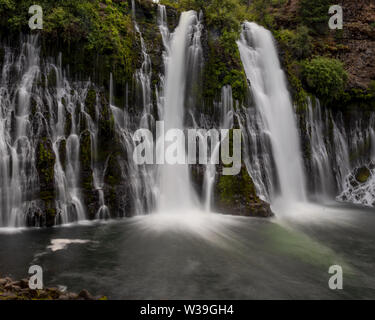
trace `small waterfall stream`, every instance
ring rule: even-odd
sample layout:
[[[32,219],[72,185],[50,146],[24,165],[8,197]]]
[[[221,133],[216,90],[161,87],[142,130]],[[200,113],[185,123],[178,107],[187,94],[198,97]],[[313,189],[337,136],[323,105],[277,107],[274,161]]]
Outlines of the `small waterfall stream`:
[[[77,90],[73,90],[69,82],[64,75],[61,66],[61,55],[58,60],[57,66],[52,64],[46,69],[56,77],[56,89],[46,94],[46,98],[48,102],[49,112],[53,113],[57,104],[57,119],[50,121],[52,146],[56,158],[54,168],[55,186],[57,191],[56,204],[57,210],[56,223],[60,223],[65,224],[71,222],[82,220],[86,218],[84,206],[79,188],[80,166],[80,139],[78,126],[80,121],[76,115],[78,110],[83,110],[89,83],[87,83]],[[70,132],[66,132],[67,117],[71,118]],[[65,156],[64,165],[60,158],[62,152]]]

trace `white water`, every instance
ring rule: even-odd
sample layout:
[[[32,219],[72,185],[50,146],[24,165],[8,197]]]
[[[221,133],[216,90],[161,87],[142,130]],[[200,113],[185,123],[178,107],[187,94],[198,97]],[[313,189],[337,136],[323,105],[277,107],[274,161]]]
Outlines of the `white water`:
[[[55,222],[64,224],[72,222],[86,219],[85,209],[79,187],[80,167],[80,135],[78,126],[80,122],[76,115],[78,110],[83,110],[85,100],[89,83],[84,84],[80,84],[78,89],[73,89],[63,73],[61,63],[61,55],[56,65],[52,64],[47,66],[47,70],[48,74],[53,74],[56,78],[56,89],[45,93],[49,113],[54,114],[54,109],[57,105],[57,119],[51,117],[49,125],[51,129],[51,137],[52,147],[56,158],[54,168],[55,187],[57,192],[56,201],[56,207],[57,213]],[[66,156],[64,165],[60,158],[60,149]],[[69,115],[71,122],[70,131],[67,131],[67,119]]]
[[[27,196],[37,189],[38,180],[35,165],[35,142],[31,137],[31,125],[29,120],[31,100],[34,81],[40,77],[38,36],[29,36],[22,44],[20,53],[18,57],[14,56],[10,49],[5,48],[5,54],[1,80],[0,95],[0,205],[0,226],[17,227],[24,226],[26,222],[26,218],[24,212],[29,210],[36,204]],[[12,76],[18,80],[13,86],[10,85]]]
[[[211,157],[206,167],[203,189],[205,197],[204,205],[206,213],[211,211],[213,194],[213,190],[216,179],[217,173],[217,169],[215,163],[219,163],[220,141],[218,141],[216,145],[210,147],[214,150],[211,151]],[[220,123],[220,129],[233,129],[233,119],[234,113],[232,93],[232,89],[229,85],[222,88],[221,96],[221,100],[217,107],[221,116]],[[208,144],[204,147],[208,148]]]
[[[85,99],[91,82],[70,82],[61,65],[61,54],[56,62],[40,61],[38,38],[33,36],[22,42],[20,53],[5,47],[5,55],[1,77],[0,98],[0,226],[17,227],[29,224],[28,219],[37,220],[33,225],[43,225],[43,202],[38,199],[40,184],[36,167],[36,151],[41,138],[50,144],[55,157],[54,174],[55,197],[51,202],[51,207],[56,207],[56,222],[65,224],[88,218],[82,192],[80,149],[82,137],[89,132],[91,145],[91,164],[94,191],[98,194],[96,218],[105,219],[118,212],[111,212],[106,203],[104,178],[109,160],[99,161],[99,124],[102,108],[98,92],[95,107],[95,115],[89,114],[85,107]],[[220,128],[233,128],[233,113],[244,133],[244,161],[261,199],[274,202],[279,190],[283,202],[290,203],[303,201],[305,197],[304,178],[298,134],[292,106],[272,37],[268,31],[252,23],[247,23],[238,45],[257,108],[234,107],[230,86],[223,87],[220,106]],[[367,156],[351,157],[372,146],[372,160],[375,161],[375,116],[369,122],[353,119],[350,128],[346,128],[339,113],[334,120],[330,112],[324,112],[318,102],[314,107],[308,104],[306,123],[301,124],[308,132],[312,158],[312,175],[316,194],[326,196],[333,191],[341,193],[338,200],[374,206],[375,192],[375,172]],[[193,11],[183,13],[179,25],[173,34],[168,31],[165,7],[160,5],[158,22],[164,45],[165,77],[161,75],[161,88],[156,90],[159,117],[165,120],[166,128],[184,128],[185,115],[190,113],[197,128],[193,113],[197,112],[196,118],[202,128],[210,126],[212,120],[198,111],[194,89],[198,83],[203,60],[201,41],[202,21]],[[154,168],[137,166],[131,161],[116,158],[121,168],[121,178],[129,187],[129,194],[123,194],[124,202],[132,202],[130,214],[143,214],[156,209],[160,213],[182,211],[189,213],[201,211],[186,165],[165,166],[157,173]],[[135,27],[141,44],[143,63],[134,75],[138,99],[135,104],[140,110],[127,112],[129,105],[115,106],[112,76],[110,83],[110,103],[116,131],[126,159],[131,159],[134,147],[132,135],[135,126],[154,130],[155,124],[151,82],[152,71],[151,62],[140,29],[134,19]],[[215,165],[208,165],[204,176],[203,197],[206,211],[211,211],[212,195],[217,174]],[[366,184],[352,187],[354,169],[368,165],[372,174]],[[211,146],[213,158],[219,155],[219,146]],[[56,84],[49,83],[50,79],[56,77]],[[127,214],[124,209],[119,216]],[[327,138],[332,132],[332,141]],[[278,173],[275,180],[273,172]]]
[[[255,101],[256,107],[260,114],[264,126],[263,130],[267,131],[272,147],[273,155],[276,163],[277,175],[280,187],[280,196],[284,204],[285,203],[297,202],[306,200],[306,196],[305,179],[300,148],[300,142],[293,108],[290,96],[287,87],[284,73],[281,69],[274,41],[270,32],[262,27],[254,23],[245,22],[243,26],[243,31],[240,39],[237,43],[245,71],[250,84],[251,91]]]
[[[188,59],[188,50],[190,46],[191,37],[194,31],[194,26],[199,22],[195,11],[182,12],[178,26],[172,35],[169,36],[166,28],[166,24],[163,19],[164,15],[159,18],[160,28],[166,48],[165,63],[166,74],[164,87],[163,112],[163,118],[166,133],[170,129],[184,129],[184,114],[186,81],[188,70],[187,71]],[[158,212],[175,212],[183,210],[188,212],[193,211],[197,206],[197,201],[196,196],[191,184],[188,165],[179,164],[173,165],[166,164],[161,166],[160,171],[160,191],[157,206]],[[185,151],[185,142],[178,145],[178,142],[167,143],[156,152],[163,152],[173,145],[178,148]],[[162,14],[164,9],[161,9]]]

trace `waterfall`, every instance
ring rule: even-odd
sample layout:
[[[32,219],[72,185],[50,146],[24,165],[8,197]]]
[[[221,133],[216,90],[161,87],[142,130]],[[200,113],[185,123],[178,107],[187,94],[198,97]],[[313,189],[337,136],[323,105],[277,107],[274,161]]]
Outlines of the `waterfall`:
[[[336,200],[375,207],[375,167],[374,146],[375,138],[374,133],[375,117],[372,115],[368,122],[364,121],[361,119],[355,119],[352,121],[350,130],[348,134],[350,137],[350,142],[347,148],[348,158],[350,152],[351,158],[347,170],[340,175],[341,181],[341,192]],[[366,181],[359,181],[357,177],[361,171],[368,171],[368,176]]]
[[[182,12],[180,19],[179,24],[173,34],[169,36],[166,29],[165,14],[165,9],[161,6],[161,14],[159,18],[160,29],[162,34],[166,50],[165,57],[165,67],[166,73],[163,91],[163,116],[165,132],[171,129],[184,129],[184,119],[185,93],[187,77],[187,63],[189,60],[189,51],[194,53],[194,50],[188,50],[192,47],[190,42],[193,37],[194,40],[194,33],[197,29],[196,26],[199,21],[195,11]],[[158,212],[171,212],[178,211],[182,208],[188,211],[196,207],[197,202],[195,193],[191,186],[189,169],[188,165],[182,164],[171,165],[165,164],[160,167],[160,190],[158,202]],[[163,152],[172,146],[165,142],[165,146],[156,151]],[[177,145],[176,148],[185,151],[185,140],[182,145]],[[177,144],[180,142],[173,142]]]
[[[77,118],[77,113],[83,109],[89,83],[79,85],[77,89],[73,88],[68,80],[64,75],[61,64],[61,56],[60,54],[57,65],[50,63],[46,68],[47,74],[53,75],[56,80],[56,87],[46,91],[45,95],[49,112],[54,114],[57,107],[57,119],[51,118],[49,124],[51,135],[52,147],[56,158],[54,167],[55,187],[57,191],[56,202],[56,224],[63,224],[86,219],[85,211],[79,184],[80,172],[80,130],[79,126],[80,118]],[[69,131],[67,124],[68,116],[71,119]],[[64,163],[62,163],[61,154],[64,154]]]
[[[116,134],[119,139],[124,155],[124,159],[118,159],[122,168],[123,176],[128,182],[129,191],[131,192],[132,214],[137,215],[145,214],[153,210],[155,206],[155,200],[157,196],[156,170],[152,166],[142,165],[138,165],[132,161],[135,146],[133,138],[133,131],[139,128],[149,129],[154,132],[155,128],[155,121],[153,108],[151,83],[152,71],[151,60],[144,41],[142,33],[135,19],[135,6],[133,0],[133,23],[141,45],[142,63],[141,68],[136,70],[134,77],[137,91],[136,94],[137,99],[136,104],[142,107],[141,112],[132,114],[128,113],[128,105],[126,96],[126,104],[123,109],[115,105],[114,101],[113,78],[112,73],[110,76],[110,106],[115,122],[115,128]],[[151,147],[154,141],[148,141]]]
[[[254,23],[245,22],[243,26],[243,31],[240,39],[237,43],[245,71],[247,77],[250,83],[250,88],[258,111],[261,117],[263,129],[269,136],[277,171],[277,175],[280,187],[280,195],[284,202],[303,201],[306,199],[304,170],[301,157],[300,144],[293,107],[286,83],[285,76],[281,68],[273,38],[270,32]]]
[[[254,108],[247,108],[242,106],[242,107],[236,110],[235,116],[242,132],[243,142],[243,160],[246,166],[246,168],[255,186],[258,197],[263,200],[270,202],[274,197],[274,187],[275,183],[273,175],[272,154],[269,141],[269,137],[267,132],[263,131],[263,123],[258,111]]]
[[[217,172],[215,163],[218,163],[218,161],[220,150],[220,142],[219,140],[215,146],[211,146],[213,149],[211,153],[211,157],[206,167],[203,185],[203,187],[205,198],[205,211],[210,212],[211,210],[211,204],[213,196],[213,190],[216,176]],[[234,113],[232,93],[232,89],[229,85],[222,88],[221,96],[221,100],[217,107],[221,116],[220,123],[220,129],[233,129],[233,119]]]
[[[5,53],[0,88],[0,194],[0,226],[18,227],[26,225],[26,217],[24,213],[28,211],[36,204],[31,198],[33,193],[38,189],[38,179],[35,164],[35,140],[31,137],[32,127],[29,117],[31,112],[31,98],[35,92],[34,81],[40,77],[40,68],[38,40],[38,36],[28,36],[26,40],[22,41],[20,54],[17,58],[9,48],[5,48]],[[12,78],[17,78],[16,83],[12,83]]]
[[[331,195],[331,199],[334,194],[334,184],[335,186],[332,170],[331,157],[329,153],[327,140],[328,134],[326,129],[327,123],[329,120],[328,113],[322,114],[322,111],[319,100],[316,100],[316,105],[314,106],[310,98],[308,97],[306,115],[306,124],[305,128],[308,136],[309,136],[311,159],[311,174],[314,191],[317,194],[324,197]]]
[[[30,224],[38,226],[46,223],[43,213],[47,210],[55,210],[55,223],[66,223],[85,219],[86,215],[80,188],[80,127],[82,120],[80,115],[83,111],[89,82],[83,83],[70,83],[65,76],[61,66],[61,54],[56,63],[49,61],[40,61],[39,36],[31,35],[25,39],[21,38],[21,49],[19,55],[15,55],[15,50],[6,47],[1,80],[0,97],[1,116],[0,125],[0,226],[17,227]],[[53,173],[45,171],[43,177],[38,176],[37,166],[43,166],[47,164],[38,164],[39,160],[46,161],[52,161]],[[37,152],[41,153],[37,161]],[[41,167],[40,170],[48,169]]]

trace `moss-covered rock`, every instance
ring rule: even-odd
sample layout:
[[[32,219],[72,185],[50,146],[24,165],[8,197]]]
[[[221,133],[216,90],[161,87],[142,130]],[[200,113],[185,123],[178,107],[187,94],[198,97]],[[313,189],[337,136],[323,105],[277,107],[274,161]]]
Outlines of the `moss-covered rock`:
[[[42,138],[39,142],[36,151],[36,166],[39,176],[40,189],[39,193],[39,197],[44,205],[45,223],[48,227],[54,225],[55,221],[56,211],[54,199],[55,199],[54,176],[54,167],[56,158],[52,148],[52,144],[50,140],[46,138]]]
[[[355,174],[356,179],[359,183],[363,183],[367,182],[371,174],[370,170],[366,167],[363,167],[356,170],[356,176]]]
[[[272,217],[273,215],[269,205],[263,201],[257,196],[254,184],[246,169],[245,165],[243,165],[239,174],[237,175],[220,176],[217,186],[216,197],[216,205],[218,210],[223,213],[243,216],[262,217]]]
[[[96,100],[97,98],[96,91],[94,88],[90,88],[87,93],[85,101],[85,111],[90,115],[91,119],[95,120],[96,118]]]
[[[97,212],[99,208],[99,204],[98,193],[96,189],[95,191],[94,184],[92,166],[92,157],[93,157],[91,136],[90,132],[86,130],[80,136],[80,174],[81,191],[85,205],[87,215],[89,219],[94,219]]]

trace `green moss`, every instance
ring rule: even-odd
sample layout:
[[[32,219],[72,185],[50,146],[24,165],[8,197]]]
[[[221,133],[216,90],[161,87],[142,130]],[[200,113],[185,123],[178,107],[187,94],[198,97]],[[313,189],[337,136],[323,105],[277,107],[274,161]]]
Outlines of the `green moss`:
[[[226,85],[231,85],[234,99],[241,101],[245,100],[247,93],[247,80],[242,65],[238,48],[236,42],[240,35],[241,25],[249,16],[247,9],[243,1],[237,0],[183,0],[175,1],[171,0],[165,1],[161,3],[171,6],[180,11],[190,10],[192,9],[198,11],[202,10],[204,18],[204,24],[208,34],[208,53],[203,72],[203,96],[207,103],[207,105],[211,105],[213,100],[220,96],[221,88]]]
[[[120,184],[122,175],[121,168],[119,165],[118,161],[117,156],[116,154],[111,154],[108,160],[108,164],[107,169],[105,176],[105,181],[109,186],[114,187]]]
[[[204,67],[203,78],[203,95],[208,100],[213,100],[219,96],[223,86],[228,85],[232,86],[233,95],[234,99],[241,101],[245,100],[247,93],[247,83],[246,76],[244,72],[237,47],[233,38],[230,40],[227,38],[216,40],[211,40],[209,43],[209,54],[208,59]],[[232,41],[232,47],[236,49],[230,52],[224,48],[230,46],[227,42],[224,41]]]
[[[39,198],[44,202],[45,210],[44,209],[45,217],[45,221],[47,226],[51,226],[55,224],[56,210],[54,200],[55,199],[54,176],[55,155],[52,148],[52,144],[47,138],[43,138],[39,141],[36,152],[37,157],[36,161],[36,165],[39,176],[40,189],[39,194]]]
[[[30,17],[28,13],[29,7],[34,4],[42,5],[43,11],[43,29],[39,32],[42,36],[42,54],[47,55],[57,55],[58,52],[63,51],[63,64],[70,64],[71,71],[90,76],[95,76],[97,81],[107,82],[109,73],[113,72],[117,83],[123,84],[132,79],[139,54],[135,45],[136,39],[133,24],[131,20],[131,10],[127,1],[73,0],[21,0],[16,3],[12,0],[0,0],[0,13],[2,18],[0,23],[2,36],[17,35],[21,32],[29,33],[28,21]]]
[[[90,134],[87,130],[81,134],[80,139],[80,160],[82,168],[86,169],[91,167],[91,156],[92,152],[91,143],[91,136]]]
[[[53,183],[54,181],[54,170],[55,156],[50,145],[50,141],[49,143],[46,138],[43,138],[43,139],[39,144],[37,152],[38,156],[37,165],[39,172],[44,183],[49,184]]]
[[[88,90],[85,102],[85,107],[86,111],[94,121],[95,117],[96,119],[96,91],[92,88]]]
[[[226,176],[222,175],[219,180],[218,186],[220,201],[225,204],[229,206],[234,205],[237,201],[241,200],[247,203],[256,203],[260,201],[256,195],[256,191],[253,182],[248,173],[245,166],[243,166],[240,173],[234,176],[230,175]]]
[[[371,174],[369,169],[364,167],[359,169],[358,168],[356,175],[356,180],[361,183],[365,183],[369,178]]]

